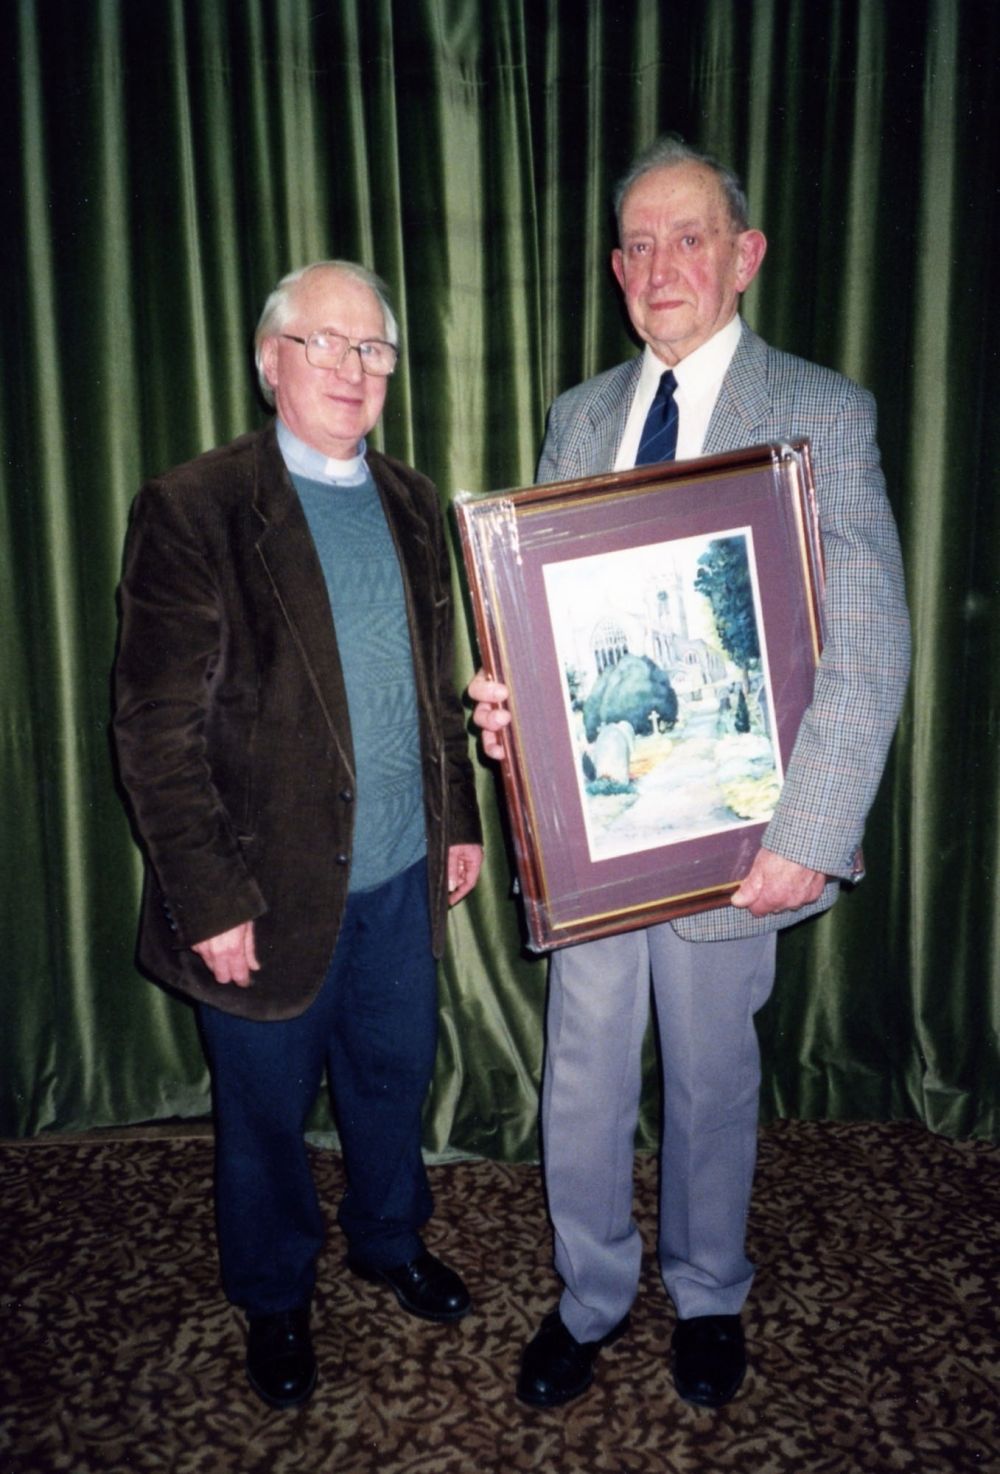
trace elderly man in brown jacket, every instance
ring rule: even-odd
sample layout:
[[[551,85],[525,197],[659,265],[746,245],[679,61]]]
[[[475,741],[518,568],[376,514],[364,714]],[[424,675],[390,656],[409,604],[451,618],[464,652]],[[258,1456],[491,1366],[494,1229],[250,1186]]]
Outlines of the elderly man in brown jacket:
[[[452,684],[450,582],[439,500],[433,484],[415,471],[366,447],[364,438],[378,420],[397,357],[397,327],[379,279],[351,263],[323,261],[289,275],[268,299],[256,334],[258,370],[277,421],[150,481],[135,501],[125,557],[115,725],[121,771],[148,863],[139,956],[152,975],[195,1000],[213,1078],[220,1253],[225,1291],[249,1316],[247,1372],[257,1394],[276,1407],[307,1399],[317,1379],[308,1314],[324,1227],[304,1148],[302,1128],[327,1070],[349,1184],[338,1214],[352,1271],[390,1287],[405,1310],[432,1321],[458,1320],[471,1303],[461,1278],[427,1251],[418,1232],[433,1208],[420,1150],[420,1118],[436,1048],[436,969],[448,907],[473,889],[481,862],[480,832],[462,710]]]

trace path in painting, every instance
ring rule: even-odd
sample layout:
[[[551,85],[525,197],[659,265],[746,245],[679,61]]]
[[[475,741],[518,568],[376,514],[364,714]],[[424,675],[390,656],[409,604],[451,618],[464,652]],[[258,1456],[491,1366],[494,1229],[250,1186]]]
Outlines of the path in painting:
[[[637,773],[635,795],[590,799],[592,819],[596,822],[598,853],[646,848],[684,834],[704,834],[740,822],[726,803],[724,789],[728,784],[756,779],[774,768],[769,742],[758,736],[728,737],[720,745],[714,708],[693,712],[689,706],[682,738],[638,738],[632,760]],[[719,754],[723,746],[727,759],[720,769]],[[644,756],[651,765],[644,772]]]

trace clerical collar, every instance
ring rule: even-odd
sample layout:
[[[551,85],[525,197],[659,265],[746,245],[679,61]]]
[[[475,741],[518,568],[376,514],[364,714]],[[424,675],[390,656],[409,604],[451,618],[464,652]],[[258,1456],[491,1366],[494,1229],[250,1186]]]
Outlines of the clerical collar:
[[[290,473],[297,474],[309,480],[334,485],[350,486],[363,484],[368,478],[368,470],[366,462],[366,441],[363,437],[358,443],[358,453],[350,459],[339,459],[325,456],[322,452],[302,441],[278,418],[276,426],[276,431],[279,448],[286,466]]]

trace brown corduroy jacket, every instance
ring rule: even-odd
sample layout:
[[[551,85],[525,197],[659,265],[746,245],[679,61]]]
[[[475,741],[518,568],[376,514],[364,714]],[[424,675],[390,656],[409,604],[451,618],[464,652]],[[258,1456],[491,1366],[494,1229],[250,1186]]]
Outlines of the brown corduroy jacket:
[[[114,724],[121,774],[147,861],[138,960],[155,977],[190,996],[244,1016],[273,1020],[297,1015],[315,998],[332,956],[346,900],[353,829],[355,770],[344,682],[325,582],[303,509],[282,461],[273,424],[151,480],[134,502],[124,562]],[[437,490],[424,476],[372,450],[367,457],[400,559],[408,612],[420,730],[431,912],[436,956],[444,946],[448,846],[481,841],[464,716],[452,683],[452,622],[448,557]],[[253,918],[260,969],[247,989],[217,984],[190,946]]]

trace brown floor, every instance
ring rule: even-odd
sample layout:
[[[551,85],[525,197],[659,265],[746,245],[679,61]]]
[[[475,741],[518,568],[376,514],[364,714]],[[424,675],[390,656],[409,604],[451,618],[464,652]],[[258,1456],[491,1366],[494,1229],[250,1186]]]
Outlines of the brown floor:
[[[277,1413],[256,1402],[244,1379],[242,1318],[222,1301],[216,1279],[211,1204],[211,1139],[204,1131],[111,1133],[0,1146],[3,1215],[0,1474],[292,1474],[481,1474],[535,1470],[589,1474],[853,1474],[857,1471],[955,1474],[1000,1470],[997,1249],[1000,1226],[1000,1147],[944,1140],[911,1125],[783,1123],[764,1129],[749,1236],[758,1275],[746,1315],[753,1367],[736,1402],[714,1414],[678,1402],[667,1369],[673,1314],[648,1256],[630,1335],[601,1356],[596,1384],[584,1398],[559,1412],[522,1409],[511,1393],[520,1348],[557,1296],[538,1169],[468,1161],[431,1169],[438,1206],[428,1243],[463,1270],[476,1298],[475,1312],[457,1327],[432,1327],[401,1314],[389,1293],[342,1272],[342,1242],[334,1228],[322,1261],[314,1322],[322,1379],[305,1408]],[[655,1226],[655,1162],[645,1155],[637,1169],[636,1216],[650,1247]],[[332,1218],[342,1173],[336,1154],[315,1152],[316,1173]]]

